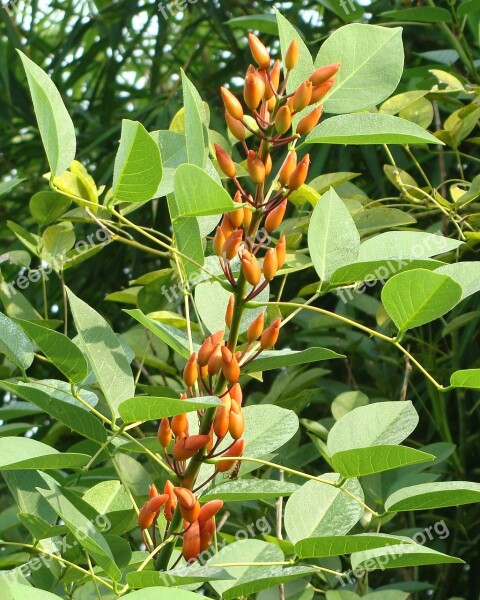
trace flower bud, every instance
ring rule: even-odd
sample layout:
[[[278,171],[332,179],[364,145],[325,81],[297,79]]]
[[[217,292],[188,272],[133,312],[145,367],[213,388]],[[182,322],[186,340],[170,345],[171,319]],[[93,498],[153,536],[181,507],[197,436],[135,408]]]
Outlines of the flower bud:
[[[299,85],[293,97],[293,104],[294,112],[299,112],[309,105],[311,100],[312,94],[312,83],[309,81],[305,81]]]
[[[280,329],[281,319],[279,318],[272,323],[263,333],[261,337],[260,344],[262,350],[266,350],[274,346],[278,340]]]
[[[243,230],[239,230],[233,232],[226,240],[223,246],[222,255],[228,260],[232,260],[236,255],[243,240]]]
[[[244,216],[244,211],[243,207],[230,213],[229,212],[229,217],[230,221],[235,228],[239,227],[243,224]],[[242,199],[240,191],[237,191],[234,198],[234,202],[240,204],[242,203]]]
[[[298,124],[296,129],[296,133],[301,136],[304,136],[311,132],[318,123],[323,113],[323,107],[321,104],[320,106],[311,111],[311,112],[300,120]]]
[[[259,338],[262,333],[264,329],[264,312],[262,312],[250,325],[248,328],[247,335],[248,342],[251,343],[255,341]]]
[[[272,97],[267,103],[267,111],[268,109],[269,113],[273,113],[275,109],[276,104],[276,100],[277,101],[275,97]]]
[[[263,162],[257,154],[253,150],[249,150],[247,158],[247,167],[250,177],[255,184],[262,184],[265,180],[266,177],[265,166]]]
[[[214,439],[214,435],[213,424],[211,425],[209,436],[209,441],[206,447],[206,449],[207,453],[211,451],[213,447]]]
[[[155,496],[154,498],[150,498],[146,503],[141,509],[138,516],[138,525],[141,530],[147,529],[154,523],[158,516],[161,507],[168,501],[168,497],[165,493],[164,495]]]
[[[198,522],[193,522],[183,536],[182,549],[182,554],[184,558],[187,562],[191,562],[195,561],[200,553],[201,549],[200,527]]]
[[[263,273],[265,280],[269,281],[273,280],[278,270],[278,261],[276,251],[271,247],[267,252],[264,258],[263,265]]]
[[[266,231],[270,233],[276,229],[280,226],[284,218],[287,206],[287,200],[285,199],[272,210],[268,214],[265,220],[264,226]]]
[[[282,268],[285,262],[286,258],[286,240],[285,235],[283,235],[278,242],[276,248],[278,267],[280,269]]]
[[[157,435],[159,442],[162,447],[166,448],[170,445],[172,438],[172,431],[170,426],[169,419],[165,417],[161,421],[158,430]]]
[[[221,92],[225,107],[226,111],[235,119],[242,120],[244,115],[242,106],[240,102],[229,90],[222,86]]]
[[[287,187],[289,180],[290,176],[297,165],[297,154],[295,150],[291,150],[287,156],[280,170],[279,175],[279,181],[283,187]]]
[[[261,276],[261,269],[256,257],[249,252],[244,250],[241,255],[241,261],[242,271],[244,276],[246,280],[250,285],[255,286],[260,282]]]
[[[225,320],[226,325],[229,329],[231,327],[233,316],[235,302],[235,298],[233,294],[232,294],[229,299],[226,311]]]
[[[199,515],[198,520],[201,526],[214,517],[222,508],[225,503],[221,500],[213,500],[206,503],[201,507]]]
[[[183,518],[190,523],[195,522],[198,518],[200,510],[200,506],[198,501],[190,490],[186,488],[174,487],[174,492],[177,497],[180,508],[181,513]]]
[[[267,86],[266,95],[268,90],[269,90],[268,94],[272,94],[269,97],[265,96],[268,101],[269,99],[275,95],[274,92],[277,92],[280,83],[281,69],[281,65],[279,60],[276,60],[270,72],[270,80]]]
[[[245,420],[243,410],[238,406],[237,402],[232,400],[232,407],[230,411],[229,418],[229,427],[228,429],[232,439],[237,440],[241,438],[244,432],[245,428]]]
[[[184,368],[183,374],[183,378],[185,385],[189,388],[194,386],[198,378],[198,369],[196,359],[196,353],[193,353],[189,358]]]
[[[209,359],[208,364],[208,372],[210,376],[218,374],[221,369],[222,363],[222,357],[221,348],[222,348],[221,344],[217,344],[212,353]]]
[[[214,144],[216,155],[217,160],[219,165],[221,169],[225,175],[230,178],[234,178],[236,174],[236,168],[234,163],[232,159],[226,151],[217,144]]]
[[[236,458],[241,457],[244,452],[246,443],[244,439],[240,439],[235,442],[222,456],[222,458],[226,458],[233,457],[231,461],[223,461],[216,464],[216,471],[219,472],[224,473],[228,471],[234,467],[236,462]]]
[[[225,113],[225,117],[228,128],[232,134],[236,139],[240,141],[244,141],[247,135],[246,133],[246,129],[241,121],[232,117],[226,110]]]
[[[174,416],[171,421],[171,429],[176,437],[181,437],[188,434],[189,428],[188,418],[186,413]]]
[[[244,99],[246,104],[252,111],[256,110],[260,103],[263,98],[265,91],[265,84],[251,71],[247,76],[245,81],[244,90]]]
[[[312,97],[310,103],[311,104],[315,104],[321,100],[322,100],[325,95],[329,92],[335,82],[335,78],[332,78],[324,83],[317,86],[313,87],[312,93]]]
[[[245,207],[244,209],[244,213],[243,226],[246,231],[250,226],[252,219],[252,211]]]
[[[201,548],[201,552],[205,552],[210,546],[214,535],[216,530],[215,524],[215,520],[213,518],[203,524],[200,524],[200,532]]]
[[[270,55],[267,49],[264,44],[260,41],[258,37],[251,33],[249,33],[249,44],[252,55],[255,61],[261,69],[265,69],[269,67],[270,63]]]
[[[290,44],[285,55],[285,66],[287,71],[291,71],[297,65],[299,58],[299,47],[298,40],[294,39]]]
[[[222,357],[222,372],[227,381],[231,383],[236,383],[240,376],[240,368],[237,360],[234,354],[225,346],[221,347]]]
[[[221,222],[220,227],[224,235],[225,239],[227,239],[235,229],[232,224],[230,218],[229,214],[224,214],[224,215]]]
[[[187,460],[193,456],[208,444],[209,440],[209,435],[193,435],[177,439],[173,448],[173,458],[177,461],[182,461]]]
[[[165,504],[164,514],[167,521],[171,521],[173,518],[173,513],[176,507],[177,503],[177,498],[174,492],[174,487],[171,481],[167,480],[164,487],[164,493],[169,497]]]
[[[308,153],[297,166],[292,173],[290,177],[288,187],[292,190],[296,190],[304,184],[306,180],[308,173],[310,161]]]
[[[332,78],[338,71],[341,65],[340,63],[333,63],[335,64],[326,65],[319,68],[315,70],[312,74],[309,79],[314,86],[318,86],[324,83],[328,80]]]
[[[270,153],[268,153],[265,160],[265,171],[266,177],[268,177],[272,170],[273,165],[272,158]]]
[[[151,499],[159,495],[156,487],[155,484],[151,484],[149,488],[149,499]]]
[[[230,391],[230,395],[231,399],[236,401],[239,406],[242,406],[243,398],[243,394],[242,389],[239,383],[235,383],[231,388]]]
[[[214,235],[213,244],[213,248],[214,252],[217,256],[221,256],[222,254],[223,246],[225,242],[225,236],[221,228],[222,227],[217,227],[215,237]]]
[[[215,435],[219,438],[224,438],[228,432],[229,422],[229,417],[231,402],[231,400],[227,393],[227,399],[221,399],[224,403],[216,409],[213,425]]]
[[[290,129],[292,122],[292,116],[289,108],[286,104],[278,110],[275,120],[275,127],[276,131],[280,134],[284,134]]]

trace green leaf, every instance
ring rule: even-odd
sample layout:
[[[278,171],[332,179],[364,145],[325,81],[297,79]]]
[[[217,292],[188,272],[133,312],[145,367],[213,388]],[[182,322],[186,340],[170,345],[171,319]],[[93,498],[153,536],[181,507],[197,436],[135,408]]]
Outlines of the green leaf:
[[[335,397],[331,405],[331,411],[333,416],[337,421],[352,410],[361,406],[365,406],[369,404],[369,399],[367,395],[359,391],[352,391],[348,392],[344,392]]]
[[[86,378],[89,372],[89,368],[88,363],[80,349],[66,336],[60,333],[31,321],[16,319],[16,321],[50,361],[73,383],[80,383]]]
[[[23,53],[17,50],[22,61],[27,77],[40,133],[52,174],[58,176],[65,172],[75,157],[76,147],[76,137],[73,123],[66,109],[60,94],[49,76]]]
[[[416,220],[408,214],[398,209],[392,208],[379,207],[361,211],[353,216],[357,228],[362,235],[366,235],[381,230],[416,223]]]
[[[327,447],[331,456],[339,452],[360,448],[367,448],[375,446],[399,444],[410,435],[418,424],[419,417],[411,401],[398,402],[394,401],[380,402],[356,408],[345,415],[334,424],[328,435]]]
[[[67,393],[54,387],[54,383],[49,380],[25,383],[21,382],[15,383],[1,381],[0,386],[11,391],[20,397],[31,402],[74,431],[89,439],[102,443],[107,440],[107,433],[103,424],[78,401]]]
[[[381,548],[354,553],[351,557],[352,567],[354,570],[365,569],[372,571],[378,569],[402,568],[414,566],[453,563],[462,564],[465,562],[458,558],[449,556],[426,547],[414,544],[403,544],[399,545],[393,545],[386,548]]]
[[[229,194],[222,185],[218,183],[201,168],[191,164],[184,164],[178,168],[175,174],[175,196],[179,211],[179,217],[213,215],[219,215],[226,212],[231,212],[239,207],[232,200]]]
[[[0,353],[4,354],[8,360],[15,364],[23,371],[27,369],[32,364],[34,357],[32,344],[20,327],[11,319],[0,312]]]
[[[216,499],[220,499],[226,502],[233,502],[253,500],[263,500],[282,497],[289,496],[299,488],[297,484],[274,480],[250,479],[238,479],[240,480],[230,481],[210,489],[202,495],[202,502]]]
[[[54,222],[68,210],[71,205],[72,201],[69,197],[59,193],[50,191],[42,191],[33,195],[30,201],[29,207],[33,218],[42,226]]]
[[[317,143],[326,144],[355,145],[382,144],[441,144],[440,140],[414,123],[394,116],[377,113],[355,113],[336,116],[325,120],[315,127],[305,140],[304,144],[313,144]]]
[[[76,296],[67,287],[67,293],[73,317],[82,349],[89,359],[93,371],[109,405],[114,420],[119,416],[118,407],[122,401],[135,396],[135,387],[132,370],[117,336],[100,314]]]
[[[414,90],[398,94],[387,99],[382,105],[379,110],[379,112],[392,115],[395,115],[429,93],[429,90]]]
[[[43,245],[42,250],[42,258],[49,262],[57,258],[61,262],[66,253],[73,248],[75,241],[75,233],[71,222],[64,222],[56,225],[52,225],[45,230],[42,236],[42,241]]]
[[[0,471],[28,469],[29,470],[45,470],[75,468],[84,466],[90,459],[89,455],[84,454],[60,452],[49,446],[33,439],[29,438],[4,437],[0,439]]]
[[[346,206],[334,190],[330,188],[322,197],[313,210],[308,230],[308,246],[312,261],[321,281],[328,281],[333,273],[339,268],[357,260],[360,244],[360,236],[353,220]]]
[[[336,471],[346,478],[351,477],[358,477],[373,474],[409,465],[432,461],[435,460],[435,456],[420,451],[412,448],[396,445],[378,445],[370,448],[357,448],[353,450],[348,450],[335,453],[332,457],[332,463]]]
[[[265,404],[260,405],[252,405],[244,408],[245,419],[246,423],[244,437],[246,441],[246,446],[245,455],[250,456],[255,458],[264,456],[280,448],[294,436],[298,429],[299,425],[298,417],[293,411],[282,408],[275,405]]]
[[[408,543],[412,543],[411,539],[406,537],[383,534],[366,533],[366,534],[349,535],[345,536],[337,535],[317,537],[311,537],[300,541],[295,544],[295,553],[301,558],[321,558],[333,556],[338,556],[371,549],[382,548],[386,546]]]
[[[251,594],[300,579],[311,577],[318,572],[313,568],[304,566],[280,568],[281,567],[251,567],[248,573],[243,575],[241,583],[237,583],[222,595],[223,600],[234,600],[240,597],[247,597]]]
[[[239,28],[245,30],[256,30],[268,34],[278,36],[278,27],[276,19],[273,15],[265,14],[258,14],[254,15],[243,16],[230,19],[225,23],[233,28]]]
[[[123,119],[120,143],[115,161],[113,180],[113,199],[117,202],[144,202],[153,198],[162,179],[162,165],[159,146],[140,123]]]
[[[480,483],[460,482],[454,482],[435,482],[422,484],[400,489],[388,497],[385,503],[385,509],[389,512],[435,509],[480,502]]]
[[[290,540],[295,543],[308,537],[318,537],[338,535],[345,535],[360,519],[364,511],[361,505],[349,495],[344,492],[339,488],[315,481],[308,481],[290,497],[286,504],[284,521],[286,531]],[[363,501],[363,491],[357,479],[349,479],[341,487]],[[320,476],[320,478],[336,483],[339,479],[339,474],[328,473]]]
[[[426,6],[422,7],[405,8],[401,10],[395,10],[383,12],[379,15],[385,18],[395,20],[409,22],[419,22],[434,23],[451,22],[451,14],[449,10],[439,7],[431,7]]]
[[[129,600],[157,600],[160,598],[163,600],[200,600],[206,597],[203,595],[180,589],[174,589],[163,587],[157,587],[154,589],[144,589],[129,594]]]
[[[177,415],[188,412],[211,408],[221,405],[221,400],[213,396],[208,396],[183,400],[177,400],[170,398],[164,398],[145,396],[133,397],[121,403],[119,407],[119,413],[125,423],[130,423],[138,421],[149,421]]]
[[[302,351],[295,351],[286,349],[275,351],[265,351],[256,359],[250,363],[245,368],[241,368],[243,373],[256,372],[261,372],[269,370],[304,364],[337,358],[342,358],[342,356],[331,350],[324,348],[316,347],[312,347]]]
[[[15,177],[4,181],[0,182],[0,196],[8,193],[18,185],[24,181],[25,181],[25,178],[19,178]]]
[[[461,241],[434,234],[424,232],[420,232],[400,231],[402,232],[387,232],[373,237],[361,243],[358,262],[364,262],[380,260],[401,259],[409,259],[416,260],[428,258],[452,251],[463,245]]]
[[[383,305],[397,327],[402,332],[428,323],[442,316],[448,312],[460,301],[462,294],[462,287],[446,275],[442,275],[423,269],[414,270],[398,274],[388,281],[384,287],[381,294]]]
[[[395,91],[403,72],[404,57],[401,28],[390,28],[354,23],[335,30],[322,45],[315,62],[315,68],[332,63],[341,63],[336,82],[324,103],[326,112],[335,113],[348,113],[373,107],[387,98]]]
[[[23,585],[17,582],[10,586],[9,590],[11,594],[13,600],[61,600],[61,597],[56,595],[52,593],[41,589],[37,589],[29,585]]]
[[[418,260],[414,259],[390,259],[365,262],[359,262],[339,268],[333,273],[329,284],[333,287],[343,286],[359,282],[374,282],[379,281],[384,282],[395,274],[405,271],[421,268],[431,270],[438,269],[442,262],[429,259]]]
[[[475,389],[480,388],[480,369],[468,369],[466,370],[459,370],[452,374],[450,382],[451,386],[456,387]]]
[[[182,69],[181,71],[183,94],[183,98],[185,110],[185,126],[186,146],[188,163],[196,165],[203,169],[206,165],[208,141],[208,119],[206,114],[204,105],[198,92],[193,84],[188,78]]]
[[[213,581],[233,579],[226,570],[220,568],[204,566],[198,566],[194,565],[161,572],[148,570],[128,573],[126,577],[127,582],[132,589],[145,588],[163,586],[173,587]]]
[[[437,273],[448,276],[459,284],[462,289],[462,300],[475,293],[480,291],[480,261],[474,261],[470,262],[461,262],[442,266],[434,271]]]

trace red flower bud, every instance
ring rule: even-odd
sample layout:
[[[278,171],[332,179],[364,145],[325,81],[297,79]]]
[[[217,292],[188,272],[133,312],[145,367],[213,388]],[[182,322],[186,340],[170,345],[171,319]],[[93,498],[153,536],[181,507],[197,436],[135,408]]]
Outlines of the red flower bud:
[[[249,44],[252,55],[255,61],[261,69],[265,69],[269,67],[270,63],[270,55],[267,49],[264,44],[260,41],[258,37],[251,33],[249,33]]]
[[[222,356],[222,372],[227,381],[231,383],[236,383],[240,376],[240,368],[237,360],[234,354],[225,346],[221,348]]]
[[[240,102],[229,90],[222,86],[221,92],[225,107],[227,111],[233,118],[238,120],[242,120],[244,115],[242,106]]]
[[[276,247],[276,251],[278,264],[278,268],[281,269],[283,266],[285,262],[286,258],[286,240],[285,235],[283,235],[278,242]]]
[[[299,112],[309,105],[311,100],[312,94],[312,84],[309,80],[299,85],[293,96],[293,104],[294,112]]]
[[[188,360],[184,368],[183,374],[183,378],[185,385],[189,388],[194,386],[198,378],[198,369],[196,359],[196,353],[193,353]]]
[[[295,150],[291,150],[287,156],[280,170],[279,175],[279,181],[283,187],[287,187],[289,180],[290,176],[297,165],[297,154]]]
[[[183,536],[182,549],[182,554],[187,562],[191,562],[195,561],[200,553],[201,549],[200,527],[198,522],[194,522],[188,529]]]
[[[279,318],[272,323],[263,333],[261,337],[260,345],[262,350],[266,350],[274,346],[278,340],[280,329],[281,319]]]
[[[291,71],[297,64],[299,59],[299,47],[298,40],[294,39],[290,44],[286,52],[285,57],[285,66],[287,71]]]
[[[314,86],[318,86],[324,83],[328,80],[332,78],[338,71],[341,65],[340,63],[333,63],[335,64],[326,65],[319,68],[315,70],[312,74],[309,79]]]
[[[292,190],[296,190],[304,184],[306,180],[308,173],[310,161],[308,153],[297,166],[292,173],[290,177],[288,187]]]
[[[278,261],[276,251],[271,247],[267,252],[264,258],[263,265],[263,271],[264,277],[267,281],[271,281],[275,276],[278,270]]]
[[[170,445],[172,438],[172,431],[170,426],[169,419],[165,417],[161,421],[158,430],[157,435],[159,442],[162,447],[166,448]]]
[[[232,134],[237,140],[242,141],[246,140],[246,130],[243,124],[240,120],[234,118],[225,110],[225,117],[227,124],[228,128]]]
[[[263,331],[264,327],[264,312],[262,312],[250,325],[247,332],[247,337],[249,344],[255,341],[259,338]]]
[[[268,233],[272,232],[280,226],[284,218],[287,206],[287,200],[285,199],[273,209],[269,212],[265,220],[264,227]]]
[[[235,442],[222,456],[222,458],[226,458],[233,457],[231,461],[223,461],[216,464],[216,471],[224,473],[228,471],[234,467],[236,462],[237,462],[236,458],[241,457],[244,452],[246,443],[244,439],[240,439]]]
[[[278,110],[275,120],[275,127],[276,131],[280,134],[284,134],[290,129],[292,122],[292,116],[289,108],[286,104]]]
[[[244,250],[241,255],[241,261],[242,271],[245,278],[252,286],[256,286],[260,282],[261,276],[261,269],[256,257],[249,252]]]
[[[250,177],[255,184],[260,184],[264,182],[266,177],[265,166],[263,162],[257,154],[253,150],[249,150],[247,158],[247,167]]]

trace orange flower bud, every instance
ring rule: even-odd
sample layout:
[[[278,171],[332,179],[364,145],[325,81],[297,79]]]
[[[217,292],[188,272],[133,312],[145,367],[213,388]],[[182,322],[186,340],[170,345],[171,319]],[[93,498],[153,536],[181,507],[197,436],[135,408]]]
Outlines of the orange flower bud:
[[[202,367],[201,366],[200,371],[201,377],[203,380],[207,378],[208,376],[208,365],[206,365]]]
[[[230,328],[232,323],[234,309],[235,301],[235,296],[232,294],[229,299],[226,311],[225,320],[225,322],[228,328]]]
[[[309,105],[311,100],[312,94],[312,85],[311,81],[306,81],[299,85],[293,97],[293,104],[294,112],[299,112]]]
[[[208,364],[208,361],[215,347],[212,342],[211,336],[206,339],[202,345],[199,350],[198,357],[198,363],[202,369],[204,367]]]
[[[244,216],[244,211],[243,207],[230,213],[229,212],[229,217],[230,221],[235,228],[239,227],[243,224]],[[240,204],[242,203],[242,199],[240,191],[237,191],[234,198],[234,202]]]
[[[239,383],[235,383],[231,388],[230,391],[230,395],[231,399],[236,401],[239,406],[242,406],[243,398],[243,393],[241,387]]]
[[[196,353],[193,353],[189,358],[184,368],[183,374],[183,378],[185,385],[189,388],[194,386],[198,378],[198,369],[196,359]]]
[[[222,219],[220,226],[226,240],[229,237],[234,230],[234,228],[232,224],[230,219],[229,214],[225,214]]]
[[[290,176],[289,183],[288,187],[292,190],[295,190],[305,183],[308,173],[310,161],[308,153],[297,166]]]
[[[234,354],[225,346],[221,348],[222,356],[222,372],[227,381],[231,383],[236,383],[240,376],[240,368],[237,360]]]
[[[164,514],[168,522],[173,519],[173,513],[176,507],[177,503],[177,498],[174,492],[174,487],[171,481],[167,480],[164,487],[164,494],[167,494],[168,498],[165,504]]]
[[[248,208],[244,208],[243,213],[244,211],[243,227],[244,227],[246,231],[250,226],[252,219],[252,210],[251,212]]]
[[[280,83],[281,69],[281,65],[279,60],[276,60],[270,72],[270,76],[271,86],[270,83],[267,86],[266,95],[269,89],[269,94],[271,93],[270,97],[265,96],[267,100],[274,96],[274,92],[277,92]]]
[[[192,491],[186,488],[178,487],[174,487],[173,490],[177,498],[180,505],[189,510],[195,508],[196,499]]]
[[[225,403],[223,405],[218,407],[215,414],[214,420],[213,427],[215,434],[218,438],[223,438],[227,434],[229,425],[229,414],[230,412],[231,400],[228,396],[228,400],[222,399]]]
[[[225,107],[226,111],[235,119],[242,120],[244,115],[242,106],[240,102],[229,90],[222,86],[221,92]]]
[[[236,169],[235,165],[233,161],[227,152],[217,144],[214,144],[216,155],[217,160],[220,167],[224,174],[230,178],[234,178],[236,174]]]
[[[159,442],[162,447],[166,448],[170,445],[172,438],[172,431],[170,426],[169,419],[165,417],[161,421],[158,430],[157,435]]]
[[[143,530],[149,528],[154,522],[157,518],[160,510],[162,506],[166,503],[168,499],[168,495],[164,494],[149,499],[146,503],[141,509],[138,516],[138,523],[139,527]]]
[[[242,242],[243,238],[243,230],[237,230],[232,233],[229,238],[227,238],[223,246],[222,255],[224,255],[227,260],[232,260],[236,255]]]
[[[151,499],[159,495],[156,486],[153,484],[151,484],[149,488],[149,499]]]
[[[201,527],[208,521],[214,517],[222,508],[225,503],[221,500],[213,500],[206,503],[201,507],[198,519]]]
[[[249,251],[243,250],[241,257],[241,261],[242,271],[245,278],[252,286],[256,286],[260,282],[261,276],[261,269],[258,261],[255,256],[248,252]]]
[[[217,256],[221,256],[224,243],[225,243],[225,236],[221,228],[222,227],[217,227],[215,237],[214,235],[213,244],[213,248],[214,252]]]
[[[259,338],[263,331],[264,327],[264,312],[262,312],[250,325],[248,328],[247,335],[248,342],[251,343],[255,341]]]
[[[335,82],[335,78],[332,78],[324,83],[314,87],[312,91],[312,96],[310,104],[315,104],[321,100],[330,90]]]
[[[278,340],[280,329],[281,319],[279,318],[272,323],[263,333],[261,337],[260,345],[262,350],[266,350],[274,346]]]
[[[286,240],[285,235],[283,235],[278,242],[276,248],[278,267],[280,269],[282,268],[285,262],[286,258]]]
[[[311,132],[318,123],[323,113],[323,107],[321,104],[320,106],[311,111],[311,112],[300,120],[298,124],[296,129],[296,133],[301,136],[304,136]]]
[[[273,164],[270,152],[266,157],[265,162],[265,172],[267,177],[271,172],[273,165]]]
[[[265,220],[264,227],[268,233],[272,232],[280,226],[284,218],[287,206],[287,200],[285,199],[273,209],[269,212]]]
[[[294,39],[290,44],[286,52],[285,56],[285,60],[284,60],[287,71],[291,71],[297,65],[299,58],[299,47],[298,40]]]
[[[240,439],[235,442],[221,457],[224,458],[233,457],[231,461],[224,461],[217,463],[216,467],[216,471],[223,473],[228,471],[234,467],[236,462],[236,458],[241,457],[244,452],[246,443],[244,439]]]
[[[244,432],[245,428],[245,420],[243,410],[238,405],[236,401],[232,400],[232,407],[230,411],[229,418],[229,427],[228,429],[231,436],[235,441],[241,438]]]
[[[186,400],[187,398],[187,394],[188,393],[184,392],[180,395],[180,400]]]
[[[297,165],[297,154],[295,150],[291,150],[287,156],[280,170],[279,177],[280,182],[283,187],[287,187],[289,180],[290,176]]]
[[[210,547],[214,535],[216,530],[215,524],[215,520],[213,518],[204,523],[200,523],[201,552],[205,551]]]
[[[189,523],[193,523],[198,520],[198,515],[200,511],[200,505],[198,501],[196,499],[194,507],[191,509],[187,509],[183,507],[182,506],[180,502],[180,511],[182,515],[183,518]]]
[[[283,134],[289,130],[291,126],[292,122],[292,116],[288,105],[283,105],[278,111],[275,120],[275,129],[279,134]]]
[[[290,96],[287,101],[287,105],[289,108],[292,114],[294,113],[293,100],[293,96]]]
[[[193,435],[177,439],[174,445],[172,454],[174,459],[177,461],[182,461],[187,460],[193,456],[208,444],[209,440],[209,435]]]
[[[274,278],[278,270],[278,261],[276,251],[271,247],[267,252],[264,258],[263,265],[263,272],[265,280],[270,281]]]
[[[273,113],[276,105],[276,99],[277,98],[273,97],[267,102],[267,108],[270,113]]]
[[[187,562],[191,562],[195,561],[200,553],[201,549],[200,527],[198,522],[194,522],[188,529],[185,533],[183,537],[182,548],[182,554],[184,558]]]
[[[260,184],[264,182],[266,177],[265,166],[263,162],[257,154],[253,150],[249,150],[247,158],[247,167],[250,177],[255,184]]]
[[[270,55],[267,49],[263,43],[259,39],[255,34],[249,33],[249,44],[252,55],[255,61],[261,69],[265,69],[269,67],[270,63]]]
[[[209,437],[209,441],[206,447],[207,453],[211,451],[213,447],[214,438],[214,434],[213,425],[212,425],[210,430]]]
[[[259,80],[252,71],[247,76],[245,81],[244,90],[244,99],[246,104],[252,111],[257,109],[264,95],[265,91],[265,84]]]
[[[172,417],[171,425],[171,429],[176,437],[180,437],[184,435],[188,434],[189,426],[187,415],[188,414],[184,413],[179,415]]]
[[[232,134],[237,140],[242,141],[246,140],[246,130],[243,124],[240,120],[236,119],[230,115],[226,110],[225,113],[225,117],[228,128]]]
[[[326,65],[319,68],[315,70],[312,74],[309,79],[314,86],[318,86],[324,83],[328,80],[332,78],[338,71],[341,65],[340,63],[333,63],[335,64]]]
[[[208,364],[208,373],[212,376],[218,374],[221,369],[222,363],[222,357],[221,348],[222,348],[221,344],[217,344],[209,359]]]

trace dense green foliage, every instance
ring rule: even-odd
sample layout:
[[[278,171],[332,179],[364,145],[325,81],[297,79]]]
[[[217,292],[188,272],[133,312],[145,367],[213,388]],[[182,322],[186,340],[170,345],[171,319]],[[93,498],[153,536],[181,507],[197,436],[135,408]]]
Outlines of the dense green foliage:
[[[192,600],[199,595],[173,587],[189,585],[213,598],[302,598],[403,600],[474,598],[479,586],[479,476],[480,358],[478,293],[480,289],[479,65],[480,3],[476,0],[412,4],[379,0],[366,6],[337,2],[198,2],[180,10],[131,0],[92,2],[14,2],[0,12],[0,300],[0,387],[5,393],[0,411],[0,468],[3,472],[0,511],[1,566],[7,574],[37,555],[51,556],[60,542],[61,552],[26,578],[20,571],[0,581],[1,598],[114,598],[123,593],[139,600],[158,597]],[[272,238],[286,235],[287,261],[271,285],[246,308],[239,329],[242,350],[248,325],[265,308],[267,322],[284,319],[276,352],[267,351],[242,368],[247,462],[231,482],[218,477],[202,491],[201,501],[224,500],[217,541],[220,551],[203,567],[195,565],[164,576],[156,569],[169,566],[170,537],[154,566],[142,544],[134,510],[145,502],[151,482],[160,489],[174,474],[161,455],[156,435],[158,420],[188,411],[215,411],[222,387],[202,397],[180,400],[184,362],[209,334],[223,328],[230,288],[211,249],[214,229],[222,214],[234,211],[233,186],[216,166],[214,143],[233,155],[240,180],[250,191],[243,148],[227,133],[219,87],[226,84],[241,98],[245,69],[252,60],[246,34],[253,30],[280,60],[292,38],[302,40],[300,62],[289,81],[289,94],[318,66],[340,61],[339,77],[325,103],[326,117],[295,149],[312,157],[307,183],[290,194],[287,216]],[[373,571],[342,584],[332,572],[362,568]],[[273,175],[281,167],[286,150],[273,153]],[[207,479],[214,467],[203,465],[197,483]]]

